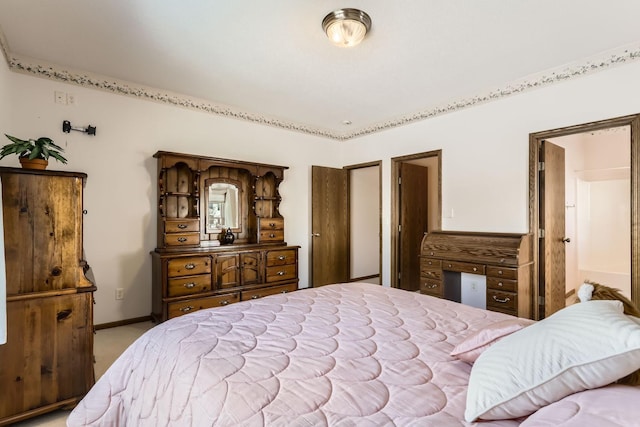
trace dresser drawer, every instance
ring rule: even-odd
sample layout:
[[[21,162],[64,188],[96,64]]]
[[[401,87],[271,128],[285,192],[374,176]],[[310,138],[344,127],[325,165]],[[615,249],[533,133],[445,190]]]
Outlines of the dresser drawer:
[[[260,242],[273,242],[284,241],[284,231],[282,230],[262,230],[259,232],[259,236]]]
[[[488,289],[493,289],[499,291],[513,292],[517,292],[517,280],[512,280],[495,277],[487,276],[486,280]]]
[[[201,275],[180,277],[168,279],[168,296],[173,297],[194,294],[209,291],[212,289],[211,284],[211,274],[205,274]]]
[[[421,276],[420,283],[420,293],[438,297],[442,297],[443,291],[442,293],[443,288],[442,281],[426,279]]]
[[[290,249],[288,250],[268,251],[266,257],[266,266],[268,267],[289,264],[295,264],[297,251],[294,249]]]
[[[447,271],[462,272],[483,275],[485,274],[485,265],[481,264],[468,263],[460,262],[447,261],[443,261],[442,265],[442,269]]]
[[[487,276],[503,278],[508,279],[518,279],[518,268],[510,268],[491,266],[487,266]]]
[[[259,223],[260,231],[277,230],[284,230],[284,218],[260,218]]]
[[[195,232],[199,232],[199,219],[186,219],[174,220],[165,220],[165,233],[172,233]]]
[[[172,303],[168,303],[168,317],[172,318],[200,310],[210,308],[223,306],[240,301],[240,294],[237,292],[227,294],[195,299]]]
[[[517,311],[517,294],[510,292],[506,292],[498,291],[491,289],[487,289],[487,306],[498,307],[507,310]]]
[[[277,266],[267,267],[266,278],[267,283],[286,280],[294,279],[297,277],[296,274],[297,266],[294,264],[289,264]]]
[[[200,241],[200,237],[198,232],[194,233],[164,233],[164,242],[166,246],[195,246],[199,245]]]
[[[299,288],[296,283],[291,283],[293,284],[288,284],[247,291],[242,291],[241,297],[243,301],[247,300],[258,299],[270,295],[287,293],[295,291]]]
[[[168,276],[173,277],[190,275],[195,275],[207,273],[211,273],[211,258],[204,256],[202,257],[185,257],[172,259],[168,261]]]

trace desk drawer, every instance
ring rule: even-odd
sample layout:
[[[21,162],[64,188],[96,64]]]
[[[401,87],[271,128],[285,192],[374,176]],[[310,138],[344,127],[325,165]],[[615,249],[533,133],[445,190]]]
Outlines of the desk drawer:
[[[442,297],[443,291],[443,286],[442,281],[434,280],[427,279],[421,276],[420,283],[420,293],[438,297]]]
[[[421,269],[435,269],[433,268],[441,269],[442,265],[442,261],[438,259],[427,258],[423,257],[420,261]]]
[[[448,261],[443,261],[442,266],[443,270],[483,275],[485,274],[485,265],[481,264],[468,263]]]
[[[486,275],[489,276],[502,278],[507,279],[518,279],[518,268],[510,268],[491,266],[487,266],[487,271]]]
[[[240,301],[240,294],[239,292],[214,296],[172,303],[168,303],[168,317],[172,318],[200,310],[210,308],[223,306]]]
[[[517,311],[517,294],[510,292],[505,292],[488,289],[487,292],[487,306],[496,307],[508,310]]]
[[[517,292],[517,281],[515,280],[504,279],[495,277],[487,276],[486,280],[488,289],[493,289],[499,291],[513,292]]]
[[[439,269],[421,269],[420,273],[422,278],[426,279],[437,280],[441,280],[442,276],[442,271]]]

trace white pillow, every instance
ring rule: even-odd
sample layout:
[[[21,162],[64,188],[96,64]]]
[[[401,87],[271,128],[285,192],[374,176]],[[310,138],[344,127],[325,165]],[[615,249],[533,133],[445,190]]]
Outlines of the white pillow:
[[[640,407],[637,403],[640,399],[640,387],[621,385],[611,385],[606,387],[584,391],[570,395],[539,410],[527,418],[519,427],[585,427],[589,426],[606,427],[623,427],[638,426],[640,422]]]
[[[527,415],[572,393],[608,385],[640,368],[640,326],[637,319],[623,314],[623,306],[620,301],[608,300],[595,300],[572,305],[539,322],[525,328],[506,337],[489,348],[479,356],[472,368],[469,383],[465,418],[469,423],[478,419],[493,420],[514,418]]]

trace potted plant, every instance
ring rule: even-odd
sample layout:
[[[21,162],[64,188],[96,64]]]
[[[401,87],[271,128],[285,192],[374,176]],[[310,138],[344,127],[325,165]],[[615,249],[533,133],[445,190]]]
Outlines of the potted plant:
[[[63,149],[57,145],[49,138],[45,137],[41,137],[36,140],[32,139],[24,140],[5,134],[5,136],[13,142],[4,146],[0,150],[0,160],[10,154],[15,154],[19,156],[19,160],[23,168],[44,170],[47,166],[49,157],[52,157],[64,164],[68,163],[66,158],[62,156]]]

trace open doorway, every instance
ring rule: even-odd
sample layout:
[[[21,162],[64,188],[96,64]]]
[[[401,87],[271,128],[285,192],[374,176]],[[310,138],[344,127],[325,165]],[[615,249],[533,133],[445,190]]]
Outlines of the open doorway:
[[[548,140],[565,149],[565,217],[566,295],[573,295],[578,286],[588,280],[607,285],[621,290],[626,297],[631,298],[631,244],[630,240],[631,186],[631,174],[630,125],[574,134]]]
[[[575,126],[530,134],[530,229],[533,235],[534,270],[534,318],[541,319],[564,307],[567,297],[585,278],[621,289],[627,281],[625,292],[636,304],[640,300],[639,285],[639,255],[638,222],[640,207],[640,161],[638,154],[640,143],[640,114]],[[552,146],[549,165],[545,158],[545,153]],[[608,257],[613,253],[612,244],[616,247],[614,257]],[[611,153],[614,148],[625,152]],[[607,250],[606,260],[601,250]],[[598,198],[597,206],[591,199]]]
[[[312,166],[312,217],[310,278],[312,288],[329,284],[359,281],[381,284],[381,161],[365,163],[337,168]]]
[[[433,151],[392,158],[391,213],[391,286],[409,290],[418,290],[420,285],[419,257],[420,253],[420,243],[424,234],[429,231],[441,229],[441,207],[442,203],[441,180],[441,150]],[[417,200],[426,200],[426,207]],[[424,169],[424,174],[420,173],[420,168]],[[420,175],[426,175],[426,179]]]

